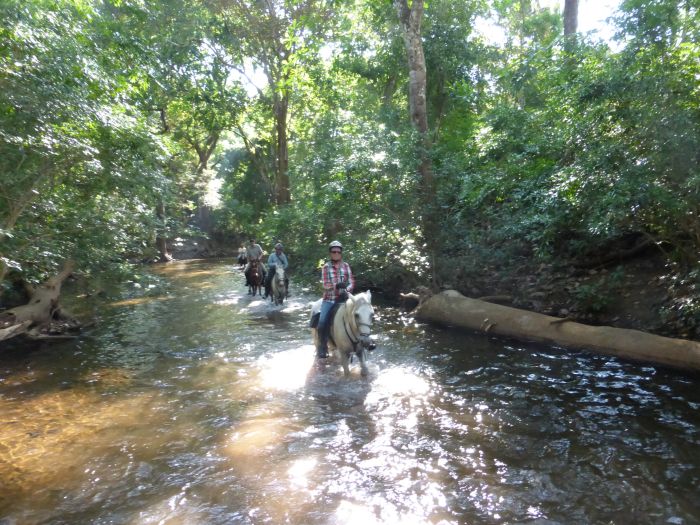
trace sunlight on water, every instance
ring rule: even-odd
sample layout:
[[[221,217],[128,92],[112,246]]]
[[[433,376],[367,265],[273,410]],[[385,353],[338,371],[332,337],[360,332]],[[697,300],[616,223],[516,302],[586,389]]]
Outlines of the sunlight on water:
[[[209,277],[218,276],[230,273],[230,268],[225,265],[207,269],[201,268],[197,269],[192,265],[197,263],[206,264],[205,261],[190,260],[186,261],[172,261],[166,264],[157,265],[151,266],[151,271],[156,274],[165,275],[177,275],[178,279],[197,280],[203,277]]]
[[[244,420],[234,428],[225,446],[226,453],[231,458],[236,459],[238,467],[245,463],[245,467],[254,469],[263,467],[257,462],[260,458],[272,452],[282,441],[285,436],[292,431],[287,418],[283,417],[268,417],[260,416]]]
[[[342,501],[335,513],[336,523],[344,525],[378,525],[384,522],[377,519],[372,509],[362,505],[347,501]]]
[[[254,298],[249,302],[247,307],[242,309],[245,311],[263,311],[268,305],[268,301],[260,297],[258,298]]]
[[[372,387],[372,395],[367,400],[375,400],[383,397],[402,396],[410,396],[414,399],[420,399],[430,392],[430,385],[427,380],[419,376],[417,372],[406,368],[398,367],[382,371],[382,374],[377,378]]]
[[[152,505],[147,509],[140,512],[137,518],[131,521],[129,525],[206,525],[208,521],[205,514],[192,505],[188,499],[184,490],[180,493],[175,495],[159,503]]]
[[[307,375],[314,362],[314,348],[310,345],[304,345],[300,347],[275,353],[271,356],[261,358],[261,364],[260,381],[262,386],[268,389],[289,391],[298,389],[304,386],[307,380]]]
[[[156,302],[167,301],[176,298],[172,296],[145,296],[141,297],[116,301],[109,304],[109,306],[116,307],[133,306]]]
[[[236,305],[240,303],[241,301],[241,297],[239,296],[236,296],[232,297],[228,297],[224,299],[214,300],[214,304],[227,306],[230,305]]]
[[[313,470],[319,462],[316,458],[307,458],[295,461],[287,471],[289,475],[291,484],[296,487],[303,488],[307,488],[309,484],[309,475],[313,473]]]
[[[17,525],[28,523],[104,523],[184,525],[234,524],[347,525],[443,525],[521,523],[697,523],[700,513],[695,496],[700,478],[698,396],[694,381],[650,368],[642,369],[610,359],[593,359],[546,348],[525,348],[405,322],[408,316],[385,307],[376,328],[380,347],[370,354],[370,375],[362,378],[356,361],[346,378],[336,357],[317,364],[307,324],[312,293],[294,289],[295,295],[281,307],[245,294],[240,271],[229,264],[194,261],[158,266],[158,289],[140,288],[146,295],[102,312],[102,324],[76,343],[0,360],[0,524]],[[140,293],[130,286],[124,295]]]
[[[0,402],[1,426],[14,431],[4,431],[2,439],[2,455],[11,458],[11,462],[5,463],[0,460],[0,475],[4,489],[0,499],[30,492],[41,493],[40,488],[49,489],[53,488],[72,489],[87,481],[95,482],[111,480],[116,474],[102,469],[80,469],[85,457],[102,453],[114,447],[115,443],[112,439],[128,428],[136,431],[149,429],[151,424],[160,425],[165,423],[154,409],[155,398],[152,394],[135,395],[124,398],[106,398],[93,390],[78,388],[35,397],[20,404]],[[148,445],[144,442],[142,446],[158,446],[158,436],[151,435]],[[148,421],[138,417],[137,414],[148,414]]]

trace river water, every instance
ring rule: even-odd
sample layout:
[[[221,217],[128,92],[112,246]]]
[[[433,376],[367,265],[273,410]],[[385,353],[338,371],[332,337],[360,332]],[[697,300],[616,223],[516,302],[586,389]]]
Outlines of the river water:
[[[0,355],[0,524],[411,524],[592,523],[700,524],[700,393],[698,377],[582,353],[509,342],[421,325],[396,309],[378,306],[375,331],[378,347],[369,357],[370,377],[361,379],[356,362],[346,380],[337,362],[315,365],[307,325],[309,304],[315,293],[292,285],[293,297],[281,308],[247,296],[239,269],[227,262],[188,261],[161,266],[146,282],[123,289],[123,297],[99,312],[98,323],[79,340],[24,353],[13,351]]]

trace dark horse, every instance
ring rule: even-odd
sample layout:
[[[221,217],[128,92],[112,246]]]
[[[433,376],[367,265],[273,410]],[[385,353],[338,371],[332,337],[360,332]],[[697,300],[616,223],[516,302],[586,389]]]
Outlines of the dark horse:
[[[257,295],[262,295],[263,284],[264,280],[263,270],[262,266],[258,260],[254,260],[250,262],[249,277],[249,286],[248,293],[254,296]]]

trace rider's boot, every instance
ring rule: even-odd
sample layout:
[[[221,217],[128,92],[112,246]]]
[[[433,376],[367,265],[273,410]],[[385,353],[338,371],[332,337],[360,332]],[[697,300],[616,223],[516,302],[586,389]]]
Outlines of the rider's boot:
[[[316,357],[320,359],[324,359],[328,357],[328,352],[327,348],[328,344],[328,334],[323,330],[319,330],[318,338],[318,344],[316,350]]]

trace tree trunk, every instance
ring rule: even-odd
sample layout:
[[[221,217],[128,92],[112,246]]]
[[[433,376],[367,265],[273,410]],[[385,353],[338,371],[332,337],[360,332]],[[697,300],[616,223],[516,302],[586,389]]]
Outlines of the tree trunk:
[[[65,263],[61,272],[38,287],[31,289],[29,302],[25,305],[8,310],[0,314],[0,340],[7,339],[25,332],[32,327],[38,327],[49,323],[57,312],[62,283],[72,272],[74,267],[74,262],[70,260]]]
[[[564,16],[564,36],[567,37],[575,35],[577,31],[578,9],[578,0],[565,0],[565,4],[563,16]]]
[[[276,128],[277,150],[276,155],[277,159],[275,187],[275,198],[276,204],[281,205],[287,204],[291,201],[289,176],[288,171],[288,149],[287,122],[289,102],[289,95],[285,93],[283,96],[275,95],[274,109],[276,124]]]
[[[411,121],[419,135],[417,146],[419,162],[418,167],[422,188],[421,189],[423,213],[423,229],[424,237],[429,253],[433,287],[437,286],[434,263],[437,251],[437,233],[435,212],[436,190],[431,158],[431,142],[428,134],[427,95],[427,79],[426,66],[421,35],[421,25],[424,8],[423,0],[413,0],[410,9],[406,0],[394,0],[395,5],[398,15],[407,54],[409,74],[409,106]]]
[[[527,20],[530,16],[532,11],[531,0],[520,0],[520,6],[519,13],[520,17],[519,40],[520,47],[524,47],[525,45],[528,33],[526,28],[527,24],[526,25]]]
[[[453,290],[449,290],[425,299],[416,309],[416,317],[421,320],[529,341],[533,341],[589,351],[689,370],[700,370],[700,342],[662,337],[635,330],[600,326],[590,326],[562,319],[469,298]]]
[[[396,90],[398,77],[396,73],[392,73],[385,85],[382,98],[382,105],[386,108],[390,107],[392,99]]]
[[[211,214],[212,210],[211,206],[208,205],[202,202],[197,206],[196,215],[196,223],[200,230],[205,233],[211,235],[213,227],[213,222]]]
[[[161,230],[156,237],[156,243],[160,256],[160,262],[167,262],[172,261],[172,256],[169,254],[167,246],[167,239],[164,234],[166,223],[165,207],[162,198],[158,202],[156,209],[156,214],[159,221]]]

